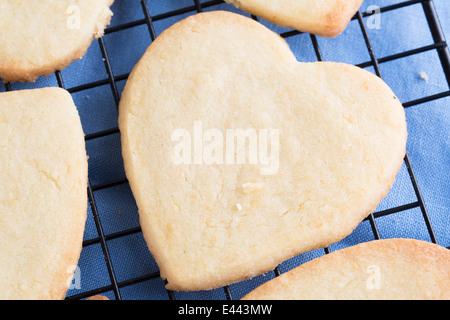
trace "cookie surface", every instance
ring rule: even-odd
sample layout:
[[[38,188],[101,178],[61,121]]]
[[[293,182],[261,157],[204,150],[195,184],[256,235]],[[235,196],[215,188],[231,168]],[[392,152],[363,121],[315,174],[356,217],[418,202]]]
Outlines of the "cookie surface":
[[[68,92],[58,88],[48,88],[0,93],[0,190],[0,237],[2,245],[0,249],[0,299],[64,299],[80,255],[87,210],[87,160],[84,142],[84,136],[77,111]]]
[[[103,35],[103,30],[110,20],[112,13],[109,7],[114,0],[36,0],[32,1],[0,0],[0,77],[5,82],[31,82],[40,76],[47,76],[57,70],[61,70],[68,66],[74,60],[82,58],[94,38]]]
[[[347,236],[373,210],[389,190],[402,163],[405,153],[407,132],[403,107],[387,85],[375,75],[353,66],[335,63],[299,63],[283,39],[257,22],[238,14],[216,11],[191,16],[163,32],[151,45],[131,73],[122,95],[119,117],[125,171],[138,206],[142,232],[170,290],[196,290],[209,289],[246,279],[273,269],[281,262],[300,253],[329,245]],[[229,132],[247,133],[245,145],[232,138],[226,139]],[[250,143],[257,134],[259,143],[250,151]],[[249,159],[257,155],[256,163]]]
[[[379,299],[396,300],[450,299],[450,250],[428,242],[410,239],[388,239],[377,240],[359,244],[355,246],[336,251],[310,261],[277,277],[255,289],[243,298],[243,300],[316,300],[320,299],[355,300]]]
[[[363,0],[280,0],[275,1],[271,0],[224,0],[243,10],[261,17],[276,24],[306,32],[315,34],[326,37],[335,37],[344,31],[353,16],[361,6]]]

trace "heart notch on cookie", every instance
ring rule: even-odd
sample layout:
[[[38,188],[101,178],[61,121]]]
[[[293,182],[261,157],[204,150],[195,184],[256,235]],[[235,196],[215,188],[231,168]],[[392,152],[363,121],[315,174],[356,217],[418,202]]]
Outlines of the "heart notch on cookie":
[[[169,289],[186,291],[211,289],[253,277],[274,269],[280,263],[298,254],[335,243],[350,234],[362,220],[370,214],[391,188],[405,156],[407,133],[404,109],[392,91],[380,78],[355,66],[331,62],[299,63],[282,38],[254,20],[229,12],[215,11],[191,16],[177,23],[162,33],[149,47],[130,75],[120,102],[119,121],[125,170],[138,206],[143,235]],[[172,139],[176,130],[191,130],[197,121],[201,121],[204,130],[213,129],[225,136],[227,130],[279,130],[278,167],[274,175],[261,174],[262,162],[250,163],[251,149],[244,150],[246,163],[220,164],[175,163],[172,157],[177,142]],[[191,145],[191,156],[196,157],[195,146]],[[248,135],[244,147],[248,148],[250,139]]]

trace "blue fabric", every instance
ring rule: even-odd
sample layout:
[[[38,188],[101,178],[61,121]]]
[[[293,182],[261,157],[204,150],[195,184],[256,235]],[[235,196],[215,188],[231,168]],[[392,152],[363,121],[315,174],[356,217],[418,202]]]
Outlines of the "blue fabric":
[[[438,244],[446,247],[450,246],[450,118],[449,97],[411,106],[406,109],[409,135],[407,149],[415,175],[427,209]],[[387,62],[380,63],[381,75],[403,103],[449,90],[436,49]],[[376,57],[381,58],[434,43],[422,7],[419,3],[399,9],[382,13],[380,17],[380,29],[368,28],[368,34]],[[158,268],[150,253],[140,232],[134,232],[127,236],[107,240],[107,246],[112,262],[115,276],[119,283],[158,272]],[[120,231],[139,227],[138,211],[129,187],[126,183],[94,192],[103,231],[107,236]],[[151,42],[148,26],[144,23],[120,31],[106,34],[103,38],[114,75],[119,76],[128,74]],[[86,134],[117,127],[117,107],[109,83],[95,88],[72,93]],[[89,157],[89,171],[90,181],[93,186],[125,178],[120,149],[120,134],[114,134],[101,138],[87,141],[86,146]],[[317,38],[323,60],[362,64],[371,60],[358,21],[354,19],[343,34],[334,39]],[[376,226],[381,238],[402,237],[431,241],[421,209],[417,207],[377,218]],[[81,287],[69,290],[68,297],[110,285],[111,281],[100,243],[84,247],[79,263],[81,280]],[[108,79],[98,40],[94,40],[84,59],[74,62],[62,72],[65,88],[72,88],[94,81]],[[193,0],[148,0],[149,13],[154,17],[154,27],[157,35],[174,23],[190,15],[195,14],[195,10],[164,19],[164,13],[177,9],[193,6]],[[394,187],[380,204],[376,212],[418,201],[405,164],[398,175]],[[120,287],[121,299],[169,299],[163,281],[158,277],[151,277],[145,281]],[[140,2],[136,0],[116,0],[112,8],[114,16],[110,27],[145,18]],[[303,62],[318,61],[309,34],[300,34],[287,39],[298,60]],[[369,221],[363,221],[351,235],[330,247],[332,251],[375,238]],[[260,284],[274,277],[274,271],[250,280],[230,285],[232,299],[238,299]],[[214,290],[190,293],[174,292],[175,299],[226,299],[224,288]],[[446,36],[450,38],[450,8],[448,0],[433,0]],[[280,271],[285,272],[309,260],[325,254],[325,249],[320,249],[293,258],[280,265]],[[11,85],[14,90],[58,85],[56,76],[40,77],[35,84],[15,83]],[[90,208],[85,233],[85,240],[97,238],[98,233]],[[382,6],[405,2],[400,0],[365,0],[360,11],[365,12],[370,5]],[[219,4],[203,10],[228,10],[249,16],[231,5]],[[260,22],[277,32],[289,31],[260,19]],[[125,81],[117,81],[118,92],[122,91]],[[115,299],[113,290],[103,293],[111,299]],[[420,77],[421,72],[426,72],[428,81]],[[364,18],[367,26],[374,21]],[[0,91],[5,91],[5,87],[0,84]],[[375,72],[370,65],[367,70]]]

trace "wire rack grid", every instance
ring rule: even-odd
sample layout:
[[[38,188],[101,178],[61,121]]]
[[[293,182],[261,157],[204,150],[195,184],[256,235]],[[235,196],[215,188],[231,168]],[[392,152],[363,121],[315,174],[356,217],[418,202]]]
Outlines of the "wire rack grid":
[[[437,53],[441,67],[449,89],[402,103],[407,108],[450,96],[450,53],[432,0],[409,0],[395,3],[379,8],[379,13],[358,11],[352,19],[358,25],[363,37],[364,48],[370,59],[365,62],[354,64],[362,68],[371,68],[376,75],[382,78],[381,64],[390,62],[427,52],[433,51]],[[165,292],[165,299],[174,300],[178,298],[177,293],[165,289],[157,269],[124,280],[118,279],[116,266],[112,259],[113,251],[111,244],[114,240],[133,235],[141,235],[141,228],[137,225],[114,232],[105,232],[101,206],[97,200],[99,192],[127,184],[127,179],[123,177],[111,181],[94,183],[89,179],[88,191],[89,209],[97,235],[83,241],[83,252],[92,246],[99,245],[101,249],[101,256],[107,271],[107,277],[106,284],[94,285],[86,290],[70,290],[66,299],[71,300],[83,299],[96,294],[108,294],[112,299],[123,300],[123,291],[136,285],[144,284],[144,290]],[[195,0],[180,1],[180,4],[191,3],[163,13],[151,14],[151,2],[156,0],[121,0],[138,2],[143,18],[108,27],[105,31],[105,35],[97,40],[107,77],[73,86],[66,85],[63,71],[55,71],[54,77],[58,86],[67,89],[72,95],[101,87],[105,89],[109,87],[114,106],[118,109],[120,99],[121,85],[127,80],[129,72],[118,74],[114,71],[105,37],[114,35],[122,31],[143,26],[148,34],[150,43],[158,36],[155,23],[171,18],[180,19],[184,16],[194,14],[206,10],[223,9],[224,4],[223,0],[211,0],[207,1]],[[383,57],[377,57],[372,45],[365,19],[375,14],[384,14],[411,6],[421,6],[431,33],[433,43]],[[425,224],[428,237],[431,242],[437,243],[436,237],[423,196],[421,192],[408,153],[403,160],[407,175],[414,191],[415,199],[402,204],[376,211],[370,214],[365,221],[369,223],[373,239],[381,239],[377,219],[383,217],[401,213],[411,209],[418,209]],[[118,126],[114,127],[87,133],[85,137],[86,143],[100,140],[106,137],[119,135]],[[312,34],[303,34],[309,38],[315,54],[316,62],[324,60],[319,38]],[[230,300],[239,298],[239,294],[233,294],[229,285],[219,289],[224,299]],[[283,29],[280,35],[287,40],[296,36],[303,35],[299,31]],[[277,267],[271,276],[276,277],[282,273],[281,267]],[[5,84],[5,91],[17,89],[14,84]],[[159,279],[161,284],[153,287],[148,281]],[[323,254],[329,253],[331,248],[323,248]],[[261,18],[249,14],[254,19],[261,22]],[[270,277],[266,277],[259,282],[264,282]],[[202,299],[201,293],[198,297]]]

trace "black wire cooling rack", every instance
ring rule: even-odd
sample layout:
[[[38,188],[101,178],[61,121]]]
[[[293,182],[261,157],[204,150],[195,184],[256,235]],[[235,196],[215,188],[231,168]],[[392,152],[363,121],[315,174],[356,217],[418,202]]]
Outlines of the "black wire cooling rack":
[[[425,16],[433,39],[432,44],[388,56],[377,58],[372,47],[367,28],[363,19],[375,13],[358,11],[352,19],[357,21],[361,30],[370,60],[356,65],[362,68],[372,67],[377,75],[381,77],[380,64],[433,50],[437,52],[447,83],[450,87],[450,53],[432,0],[410,0],[379,8],[381,14],[414,5],[422,5]],[[99,212],[99,207],[96,201],[96,192],[127,183],[126,178],[115,181],[93,185],[89,181],[88,190],[88,200],[98,234],[98,237],[83,241],[83,249],[95,244],[100,244],[107,270],[110,284],[101,286],[84,292],[67,296],[66,300],[76,300],[107,292],[113,292],[115,299],[122,300],[121,289],[136,284],[160,277],[158,271],[124,281],[118,281],[113,265],[108,244],[111,240],[142,232],[139,226],[109,234],[105,234]],[[110,27],[105,30],[105,35],[113,34],[119,31],[145,25],[153,42],[156,37],[154,22],[185,14],[193,14],[224,3],[222,0],[214,0],[208,1],[192,0],[192,5],[152,16],[147,0],[139,0],[145,18]],[[376,220],[380,217],[394,214],[414,208],[419,208],[427,229],[431,242],[436,243],[436,237],[408,155],[403,159],[414,190],[416,200],[402,205],[371,213],[365,220],[369,220],[374,239],[380,239]],[[117,83],[127,79],[129,74],[115,75],[108,54],[103,38],[98,38],[98,42],[107,75],[107,78],[75,86],[69,88],[65,86],[62,73],[58,71],[54,74],[59,86],[66,89],[72,94],[102,86],[110,86],[114,102],[118,109],[120,94]],[[405,108],[450,96],[450,90],[445,91],[404,103]],[[116,127],[111,129],[103,130],[87,134],[85,140],[90,141],[119,133],[119,129]],[[322,62],[322,53],[316,36],[311,34],[310,37],[317,60]],[[302,33],[298,31],[290,30],[279,34],[285,39]],[[226,299],[233,300],[230,288],[225,285],[224,290]],[[173,292],[166,290],[168,299],[175,300],[175,296]],[[278,266],[274,271],[274,276],[278,276],[281,272]],[[11,84],[5,84],[6,91],[12,90]],[[260,20],[259,16],[250,16],[256,20]],[[328,248],[324,248],[325,254],[330,252]]]

